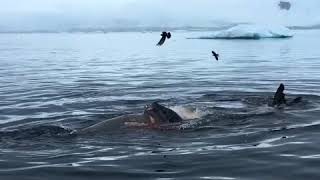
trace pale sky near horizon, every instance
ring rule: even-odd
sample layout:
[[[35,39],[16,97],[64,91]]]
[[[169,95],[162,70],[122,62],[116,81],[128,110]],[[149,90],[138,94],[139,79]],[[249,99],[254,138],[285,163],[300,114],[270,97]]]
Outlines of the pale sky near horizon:
[[[0,0],[1,4],[0,9],[0,28],[19,29],[32,28],[36,27],[46,29],[77,26],[84,27],[101,27],[118,25],[127,26],[185,26],[211,26],[215,23],[220,22],[242,22],[265,23],[270,23],[286,25],[310,25],[320,23],[320,14],[318,11],[320,7],[320,0],[290,0],[293,8],[289,11],[280,11],[277,5],[280,0],[181,0],[30,0],[26,1],[14,0]]]

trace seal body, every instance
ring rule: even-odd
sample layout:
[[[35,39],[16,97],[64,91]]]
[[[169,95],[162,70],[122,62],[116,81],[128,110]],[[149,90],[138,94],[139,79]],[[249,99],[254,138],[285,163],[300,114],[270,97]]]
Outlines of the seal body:
[[[118,130],[122,127],[128,126],[131,127],[140,127],[159,128],[161,124],[174,123],[180,122],[183,120],[182,119],[177,113],[172,110],[161,105],[155,102],[148,105],[146,106],[144,112],[141,114],[137,114],[127,115],[121,116],[106,120],[88,127],[80,130],[75,133],[80,134],[89,134],[96,133],[111,132],[117,130]]]
[[[146,121],[145,117],[146,119],[145,115],[141,114],[135,114],[131,115],[127,115],[121,116],[106,120],[88,127],[77,131],[77,134],[90,134],[95,133],[110,132],[115,130],[119,130],[119,128],[124,127],[126,122],[132,122],[143,123]]]

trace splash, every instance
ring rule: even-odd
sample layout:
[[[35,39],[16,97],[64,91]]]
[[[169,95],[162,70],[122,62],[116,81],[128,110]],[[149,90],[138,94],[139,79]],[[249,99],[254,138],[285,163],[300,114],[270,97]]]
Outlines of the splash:
[[[171,109],[180,115],[183,119],[188,120],[194,119],[198,119],[206,115],[207,114],[206,112],[201,110],[197,108],[193,108],[180,106],[174,106],[169,108]]]

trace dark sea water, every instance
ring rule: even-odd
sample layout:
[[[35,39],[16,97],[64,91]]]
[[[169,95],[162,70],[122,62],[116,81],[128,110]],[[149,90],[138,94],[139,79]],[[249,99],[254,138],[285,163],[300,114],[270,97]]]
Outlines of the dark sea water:
[[[85,179],[154,179],[158,180],[181,179],[222,179],[226,180],[239,179],[256,179],[260,180],[281,179],[320,179],[320,108],[320,46],[318,29],[308,31],[294,31],[294,38],[284,39],[237,40],[209,40],[187,39],[198,35],[207,35],[207,32],[172,32],[173,37],[161,47],[154,46],[160,38],[159,33],[125,33],[25,34],[0,34],[0,180]],[[91,135],[69,134],[71,132],[117,116],[130,114],[141,113],[145,105],[156,100],[166,106],[170,107],[187,120],[180,127],[169,130],[156,130],[132,128],[120,128],[113,131]],[[280,83],[285,83],[288,100],[298,96],[303,96],[303,101],[293,106],[276,109],[267,105]],[[211,55],[211,49],[219,53],[221,60],[215,61]]]

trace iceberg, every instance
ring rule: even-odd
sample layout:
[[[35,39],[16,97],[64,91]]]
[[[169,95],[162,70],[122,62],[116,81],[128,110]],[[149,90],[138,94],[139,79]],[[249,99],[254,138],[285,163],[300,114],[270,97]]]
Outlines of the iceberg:
[[[209,36],[202,36],[198,38],[200,39],[251,39],[272,38],[289,38],[293,36],[293,35],[289,29],[283,26],[268,25],[242,24],[243,25],[238,25],[230,28],[226,30],[218,31]]]

